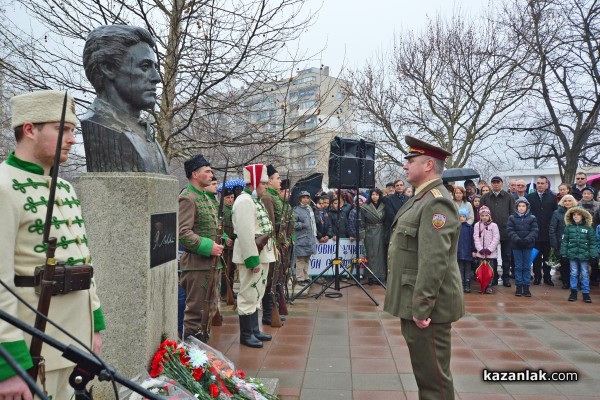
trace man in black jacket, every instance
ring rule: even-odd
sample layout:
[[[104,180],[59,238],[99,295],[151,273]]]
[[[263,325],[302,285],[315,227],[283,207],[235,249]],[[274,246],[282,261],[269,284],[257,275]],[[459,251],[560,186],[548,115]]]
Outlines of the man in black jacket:
[[[332,239],[336,241],[336,237],[343,238],[348,238],[348,215],[344,212],[343,207],[344,202],[343,197],[340,197],[339,204],[337,195],[330,198],[330,203],[331,205],[328,212],[330,218],[331,228],[333,235]]]
[[[484,195],[481,200],[481,205],[489,208],[493,220],[498,226],[500,234],[501,255],[502,263],[502,279],[504,287],[511,287],[509,279],[509,272],[512,258],[511,251],[510,239],[507,232],[507,224],[509,217],[515,210],[515,200],[513,195],[502,189],[503,185],[503,181],[499,176],[495,176],[491,179],[492,191]],[[496,275],[493,280],[493,284],[498,284],[498,276]]]
[[[550,254],[550,239],[549,235],[550,223],[553,213],[558,208],[556,195],[549,190],[548,178],[545,176],[538,176],[536,184],[536,191],[529,194],[526,197],[530,204],[530,210],[537,220],[539,232],[535,245],[539,252],[533,263],[534,279],[534,285],[539,285],[542,278],[542,268],[543,270],[543,280],[547,285],[554,286],[552,281],[550,272],[551,268],[548,262]]]
[[[397,213],[403,205],[407,202],[409,198],[404,194],[405,185],[402,180],[398,179],[393,183],[395,192],[392,194],[384,197],[383,201],[385,205],[385,217],[384,221],[385,233],[385,239],[386,243],[385,248],[387,249],[389,242],[391,227]]]
[[[314,212],[317,230],[317,238],[320,243],[325,243],[334,236],[332,228],[328,210],[324,202],[326,196],[316,196],[315,199],[316,209],[315,207]]]
[[[593,193],[593,199],[597,199],[596,198],[597,191],[592,187],[587,184],[587,174],[583,172],[576,172],[576,182],[572,185],[571,189],[571,193],[576,200],[579,201],[582,199],[582,191],[587,188],[591,189]]]

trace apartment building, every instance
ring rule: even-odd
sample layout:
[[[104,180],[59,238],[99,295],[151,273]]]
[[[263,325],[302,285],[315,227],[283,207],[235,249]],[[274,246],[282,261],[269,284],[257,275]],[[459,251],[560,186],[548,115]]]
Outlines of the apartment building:
[[[282,170],[290,169],[292,180],[317,172],[327,174],[330,142],[336,136],[349,136],[353,131],[352,116],[345,88],[348,82],[329,75],[329,67],[325,66],[319,68],[310,68],[298,71],[293,77],[272,82],[265,82],[248,89],[249,96],[244,102],[246,116],[244,126],[245,131],[250,130],[275,144],[271,152],[274,165]]]

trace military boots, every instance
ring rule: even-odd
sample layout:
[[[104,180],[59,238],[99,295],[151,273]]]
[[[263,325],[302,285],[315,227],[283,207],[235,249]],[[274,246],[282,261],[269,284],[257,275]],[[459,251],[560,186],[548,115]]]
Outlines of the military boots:
[[[255,314],[247,315],[239,315],[240,329],[240,343],[249,347],[258,348],[264,347],[262,341],[256,338],[253,333],[253,324],[254,326],[253,317],[255,315],[257,315],[256,311]]]
[[[261,341],[270,341],[272,338],[272,336],[263,332],[260,331],[258,319],[258,310],[257,310],[251,315],[252,319],[252,332],[254,337]]]

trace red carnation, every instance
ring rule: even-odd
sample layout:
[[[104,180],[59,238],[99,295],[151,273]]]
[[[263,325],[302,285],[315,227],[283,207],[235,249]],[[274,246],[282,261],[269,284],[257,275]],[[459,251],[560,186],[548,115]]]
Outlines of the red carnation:
[[[199,381],[202,377],[204,372],[202,368],[193,368],[192,371],[193,378],[197,381]]]
[[[180,362],[181,364],[187,367],[189,365],[190,359],[187,355],[185,350],[184,348],[180,348],[180,358],[179,356]]]
[[[162,364],[161,366],[160,364],[155,367],[156,366],[152,366],[150,373],[149,373],[152,378],[156,378],[157,377],[162,373],[163,369]]]
[[[216,398],[219,394],[219,390],[216,384],[215,383],[211,383],[209,387],[210,396],[214,398]]]
[[[178,344],[177,342],[172,340],[166,339],[161,344],[159,348],[161,349],[165,349],[168,347],[175,348],[179,345]]]
[[[154,378],[158,376],[162,373],[163,369],[162,362],[163,364],[163,359],[167,351],[163,349],[159,349],[155,354],[152,361],[151,366],[150,376]]]
[[[246,379],[246,375],[244,371],[243,370],[240,370],[236,371],[236,376],[241,379]]]

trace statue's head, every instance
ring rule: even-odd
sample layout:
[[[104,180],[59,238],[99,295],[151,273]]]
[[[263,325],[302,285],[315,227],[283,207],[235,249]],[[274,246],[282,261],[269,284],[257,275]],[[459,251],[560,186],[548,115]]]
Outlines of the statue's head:
[[[98,94],[105,94],[110,102],[113,96],[117,96],[127,103],[132,105],[135,109],[144,110],[152,108],[156,101],[156,86],[160,81],[154,49],[155,42],[149,32],[143,28],[126,25],[106,25],[94,29],[88,34],[83,53],[83,64],[87,78],[91,83]]]

